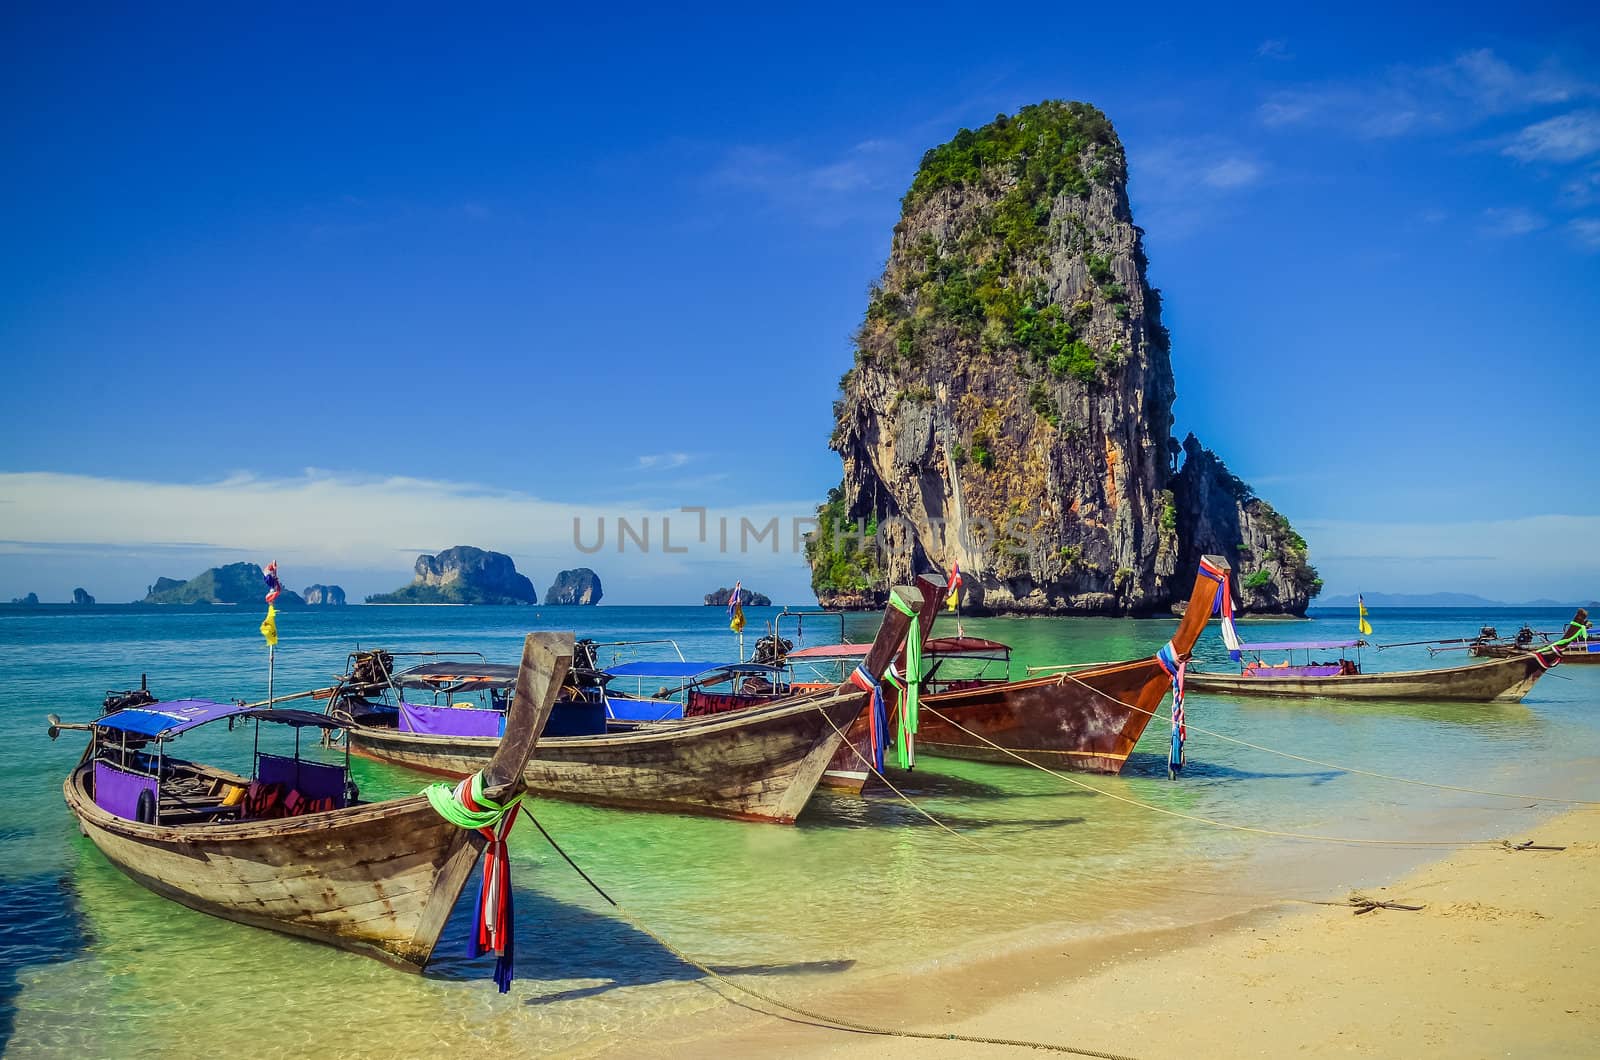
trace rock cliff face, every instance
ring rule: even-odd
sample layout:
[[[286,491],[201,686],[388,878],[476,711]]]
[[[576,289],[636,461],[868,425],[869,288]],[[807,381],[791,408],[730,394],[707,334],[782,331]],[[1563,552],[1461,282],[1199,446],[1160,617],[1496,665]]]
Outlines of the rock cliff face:
[[[603,594],[600,578],[591,568],[579,568],[560,571],[545,594],[545,605],[594,605],[599,603]]]
[[[1220,550],[1232,559],[1251,608],[1302,612],[1317,584],[1299,535],[1211,456],[1176,470],[1183,449],[1171,436],[1175,387],[1159,292],[1147,281],[1142,235],[1129,210],[1125,154],[1107,118],[1086,104],[1050,102],[1030,107],[927,152],[908,192],[883,276],[870,295],[852,369],[842,380],[831,446],[843,456],[844,480],[822,507],[808,551],[819,601],[832,606],[882,606],[884,586],[959,562],[967,605],[976,611],[1134,614],[1160,611],[1188,595],[1199,553]]]
[[[513,561],[508,555],[468,546],[455,546],[436,555],[419,555],[415,565],[415,579],[411,584],[391,593],[366,597],[367,603],[437,603],[509,605],[537,603],[537,594],[530,580],[516,571]]]
[[[341,586],[333,585],[314,584],[305,588],[301,594],[308,606],[346,606],[346,595]]]
[[[72,602],[74,605],[87,606],[95,604],[95,598],[80,586],[73,590],[73,597]]]
[[[152,604],[263,604],[266,591],[262,568],[252,563],[236,563],[209,569],[187,581],[161,577],[150,589],[142,602]],[[275,603],[278,608],[302,606],[304,601],[298,594],[284,589]]]
[[[744,606],[757,607],[763,607],[772,606],[772,600],[766,595],[746,589],[741,589],[741,598]],[[705,595],[703,599],[706,606],[727,606],[733,592],[732,588],[722,587],[711,593]]]

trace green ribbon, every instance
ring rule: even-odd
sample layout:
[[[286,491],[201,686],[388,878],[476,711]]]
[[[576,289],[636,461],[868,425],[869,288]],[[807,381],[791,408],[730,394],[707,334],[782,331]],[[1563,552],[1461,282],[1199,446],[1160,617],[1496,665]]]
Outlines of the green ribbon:
[[[465,829],[495,828],[504,817],[525,797],[525,793],[520,793],[502,805],[495,803],[483,794],[483,777],[481,771],[470,776],[470,794],[473,802],[485,809],[475,811],[465,807],[457,792],[459,785],[440,782],[427,786],[423,792],[433,809],[452,824]]]
[[[1563,647],[1575,641],[1588,639],[1588,629],[1581,623],[1573,620],[1568,627],[1568,634],[1554,643],[1554,647]]]
[[[902,770],[914,767],[915,755],[914,744],[919,725],[920,686],[922,678],[922,639],[917,610],[913,608],[896,593],[891,591],[890,604],[912,619],[906,642],[906,671],[904,683],[895,678],[892,667],[886,675],[891,684],[900,690],[900,703],[898,737],[896,741],[897,764]]]

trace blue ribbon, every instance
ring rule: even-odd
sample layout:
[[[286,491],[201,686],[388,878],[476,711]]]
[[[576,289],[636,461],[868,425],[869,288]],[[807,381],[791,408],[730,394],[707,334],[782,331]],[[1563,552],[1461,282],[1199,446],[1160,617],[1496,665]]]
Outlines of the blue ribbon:
[[[883,770],[887,728],[886,706],[881,683],[860,663],[851,675],[851,683],[864,690],[869,690],[871,694],[869,729],[873,766],[880,774]]]

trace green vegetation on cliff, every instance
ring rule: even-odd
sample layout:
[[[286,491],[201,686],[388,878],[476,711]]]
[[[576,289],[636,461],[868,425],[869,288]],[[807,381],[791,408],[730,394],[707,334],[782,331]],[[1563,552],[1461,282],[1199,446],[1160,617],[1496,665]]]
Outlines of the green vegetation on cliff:
[[[1118,363],[1115,351],[1094,349],[1081,330],[1095,307],[1093,291],[1080,291],[1069,307],[1053,302],[1045,278],[1055,201],[1062,193],[1086,199],[1095,183],[1109,186],[1126,171],[1122,148],[1105,114],[1086,103],[1051,101],[1023,108],[1016,116],[1002,115],[976,131],[962,129],[951,141],[927,152],[903,202],[902,226],[937,193],[950,189],[985,190],[993,201],[984,204],[976,193],[954,204],[954,211],[971,210],[942,242],[926,232],[903,247],[903,268],[890,278],[894,289],[874,288],[857,342],[857,363],[920,368],[931,349],[961,338],[987,352],[1015,351],[1021,371],[1091,385]],[[1088,271],[1103,304],[1122,305],[1128,294],[1114,279],[1107,254],[1089,252],[1096,236],[1076,217],[1067,217],[1062,238],[1088,255]],[[1041,418],[1056,422],[1053,403],[1033,403]]]
[[[152,586],[142,603],[155,604],[264,604],[266,589],[262,568],[253,563],[235,563],[212,568],[186,581],[162,577]],[[297,593],[284,589],[276,602],[278,607],[303,605],[304,601]]]
[[[876,552],[867,541],[876,534],[876,517],[862,525],[848,519],[848,504],[842,485],[829,490],[827,502],[818,508],[818,526],[806,539],[805,554],[812,571],[812,588],[820,596],[848,596],[872,592],[880,586],[882,579]]]

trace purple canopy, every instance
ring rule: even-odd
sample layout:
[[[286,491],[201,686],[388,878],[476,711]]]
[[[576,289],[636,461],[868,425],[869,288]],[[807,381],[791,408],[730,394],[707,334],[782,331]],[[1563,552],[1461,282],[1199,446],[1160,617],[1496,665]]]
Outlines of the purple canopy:
[[[1322,641],[1274,642],[1243,643],[1239,645],[1239,650],[1246,651],[1328,650],[1355,647],[1364,642],[1353,639],[1352,640]]]

